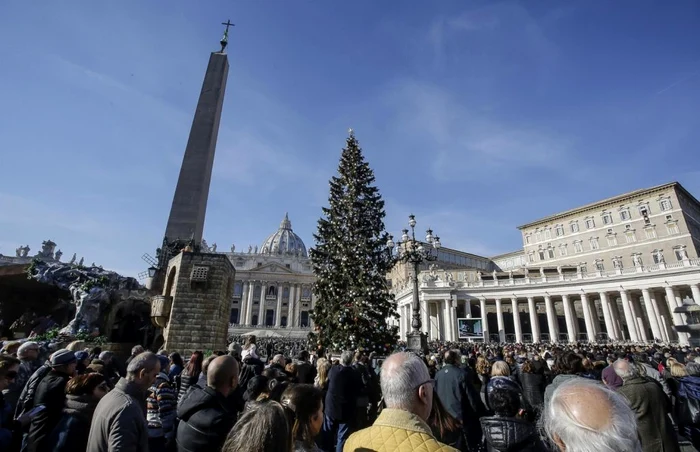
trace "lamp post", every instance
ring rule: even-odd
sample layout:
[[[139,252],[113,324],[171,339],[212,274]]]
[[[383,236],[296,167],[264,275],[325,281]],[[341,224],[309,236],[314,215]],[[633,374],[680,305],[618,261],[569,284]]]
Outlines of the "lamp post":
[[[422,325],[418,291],[418,279],[419,267],[423,262],[436,260],[438,251],[441,245],[439,236],[434,236],[431,229],[427,229],[425,241],[428,247],[415,237],[416,218],[412,213],[409,217],[409,229],[403,229],[400,241],[395,243],[391,234],[387,241],[387,247],[394,263],[403,262],[412,265],[413,270],[412,313],[411,332],[407,334],[407,345],[409,350],[427,352],[427,335],[421,332]]]

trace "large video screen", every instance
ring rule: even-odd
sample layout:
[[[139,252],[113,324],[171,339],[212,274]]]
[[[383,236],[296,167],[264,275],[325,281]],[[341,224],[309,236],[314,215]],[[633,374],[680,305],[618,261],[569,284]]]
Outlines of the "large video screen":
[[[474,337],[482,337],[483,333],[482,318],[457,318],[458,324],[459,338],[464,339]]]

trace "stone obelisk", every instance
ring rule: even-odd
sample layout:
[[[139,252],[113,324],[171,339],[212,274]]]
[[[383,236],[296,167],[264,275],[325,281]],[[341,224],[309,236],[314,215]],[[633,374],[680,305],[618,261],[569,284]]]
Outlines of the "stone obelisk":
[[[168,243],[193,241],[197,247],[201,242],[203,231],[211,177],[229,67],[227,55],[225,51],[228,28],[221,42],[222,50],[211,53],[190,132],[165,232],[165,238]]]

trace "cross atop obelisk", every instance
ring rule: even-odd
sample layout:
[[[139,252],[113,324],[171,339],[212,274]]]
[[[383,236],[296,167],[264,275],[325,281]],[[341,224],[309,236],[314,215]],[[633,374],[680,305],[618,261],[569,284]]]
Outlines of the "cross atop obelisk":
[[[201,244],[217,139],[229,67],[227,56],[222,49],[226,46],[228,35],[228,27],[234,25],[227,21],[224,36],[221,41],[222,51],[211,53],[193,120],[166,228],[163,246],[159,260],[167,260],[185,244],[190,244],[196,248]]]
[[[226,47],[228,43],[228,37],[229,27],[231,26],[235,26],[235,24],[231,23],[229,18],[226,23],[221,23],[221,24],[226,26],[226,28],[224,32],[224,34],[220,42],[221,46],[221,48],[220,53],[224,53]]]

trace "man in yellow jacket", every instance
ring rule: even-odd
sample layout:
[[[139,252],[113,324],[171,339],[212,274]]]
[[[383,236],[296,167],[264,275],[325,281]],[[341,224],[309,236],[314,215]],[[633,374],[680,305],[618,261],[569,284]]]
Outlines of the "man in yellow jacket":
[[[398,352],[386,359],[381,367],[380,382],[382,392],[386,406],[372,426],[352,434],[345,443],[344,452],[457,452],[457,450],[436,440],[426,422],[431,412],[434,393],[434,380],[431,380],[427,367],[417,355],[405,352]]]

